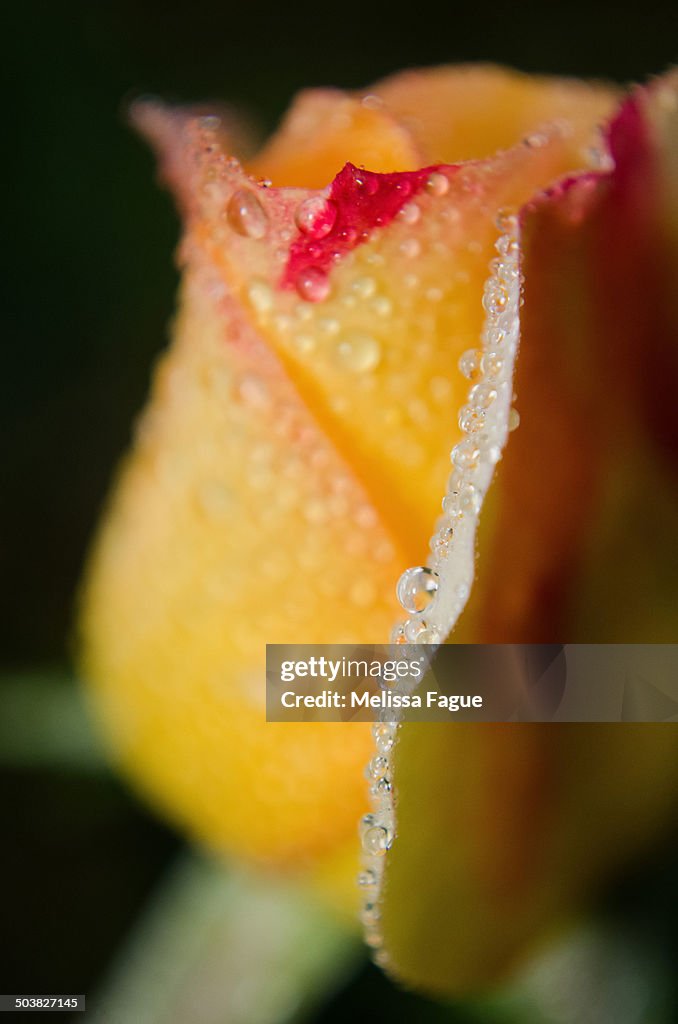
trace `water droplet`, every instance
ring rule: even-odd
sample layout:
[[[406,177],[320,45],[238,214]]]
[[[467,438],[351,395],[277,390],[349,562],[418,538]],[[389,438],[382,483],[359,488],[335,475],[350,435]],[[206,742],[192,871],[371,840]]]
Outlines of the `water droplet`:
[[[270,288],[264,281],[256,280],[249,285],[248,294],[251,303],[258,312],[263,313],[270,311],[273,305],[273,296]]]
[[[363,925],[369,928],[373,928],[378,925],[380,918],[380,911],[377,903],[370,900],[364,904],[360,913],[360,918]]]
[[[509,412],[508,421],[508,429],[510,433],[517,429],[520,423],[520,415],[517,409],[512,407]]]
[[[464,432],[470,434],[476,433],[483,429],[485,422],[485,412],[471,405],[466,405],[459,411],[458,421],[460,429]]]
[[[439,172],[432,172],[429,176],[426,183],[426,187],[429,192],[434,195],[439,196],[445,195],[448,191],[449,187],[449,182],[446,176]]]
[[[475,349],[469,349],[463,353],[459,360],[459,368],[464,377],[470,380],[474,380],[478,375],[480,370],[481,353]]]
[[[438,574],[429,568],[422,566],[408,568],[399,579],[396,590],[398,599],[405,610],[412,613],[421,612],[431,604],[438,590],[439,582]]]
[[[495,248],[501,255],[506,257],[515,253],[518,251],[518,242],[509,234],[504,234],[499,238],[495,244]]]
[[[455,531],[453,526],[448,525],[441,528],[433,537],[430,545],[432,552],[437,560],[443,560],[448,556],[454,540],[454,535]],[[459,513],[455,507],[455,516]]]
[[[227,220],[231,227],[240,234],[255,239],[260,239],[265,236],[268,224],[268,219],[265,211],[256,195],[248,189],[238,189],[232,194],[227,207]]]
[[[371,336],[357,332],[352,332],[344,335],[335,347],[336,359],[342,367],[357,373],[369,372],[377,367],[381,357],[381,352],[379,342]]]
[[[492,351],[484,353],[481,360],[481,366],[484,373],[492,377],[498,376],[503,368],[504,362],[503,358],[499,353]]]
[[[467,438],[453,447],[451,454],[451,462],[460,470],[472,469],[476,467],[480,458],[480,448],[477,442],[471,438]]]
[[[352,290],[361,298],[367,299],[373,296],[376,290],[376,283],[374,279],[366,276],[362,276],[355,279],[352,283]]]
[[[367,888],[377,885],[378,879],[376,872],[373,869],[369,868],[359,873],[357,880],[360,887]]]
[[[385,777],[382,777],[370,787],[370,795],[374,800],[378,802],[386,800],[389,798],[392,792],[392,785],[389,779]]]
[[[309,267],[299,273],[295,283],[298,294],[304,299],[311,302],[320,302],[328,297],[330,289],[330,283],[327,274],[322,270],[316,267]]]
[[[505,311],[508,303],[509,295],[508,291],[505,286],[495,279],[492,279],[486,284],[482,302],[485,309],[490,315],[498,315]]]
[[[304,355],[308,354],[314,350],[315,346],[315,341],[312,335],[308,334],[298,334],[293,339],[293,345],[297,352]]]
[[[413,619],[408,621],[405,627],[405,632],[408,642],[421,644],[438,643],[440,639],[440,635],[437,630],[423,619]]]
[[[393,747],[395,739],[395,730],[393,726],[385,723],[376,723],[373,728],[373,734],[377,750],[382,754],[386,754],[390,752]]]
[[[411,237],[407,237],[400,245],[400,250],[403,255],[408,258],[415,258],[419,256],[421,252],[421,245],[418,239]]]
[[[391,315],[392,311],[392,305],[390,300],[385,296],[376,296],[373,300],[371,305],[374,312],[381,317],[387,317]]]
[[[362,839],[363,850],[368,854],[374,856],[384,856],[391,845],[389,831],[385,828],[379,825],[375,825],[364,832]]]
[[[330,200],[321,195],[310,197],[302,202],[297,209],[295,216],[295,221],[299,229],[304,233],[316,239],[320,239],[327,236],[331,232],[336,220],[337,210],[335,204]]]
[[[366,94],[362,97],[361,102],[362,106],[371,110],[378,110],[384,107],[384,101],[378,95],[372,94]]]
[[[398,624],[392,629],[390,636],[390,640],[392,644],[399,645],[405,644],[407,643],[404,632],[404,628],[402,624]]]
[[[485,336],[487,345],[493,347],[505,345],[507,337],[506,332],[503,328],[497,325],[493,325],[488,328]]]
[[[400,209],[397,215],[398,219],[409,225],[414,225],[419,221],[421,213],[418,205],[413,202],[409,202]]]
[[[510,233],[516,229],[517,225],[517,217],[511,210],[505,209],[500,209],[497,214],[495,223],[498,229],[504,233]]]
[[[481,410],[487,410],[497,398],[497,390],[491,383],[479,383],[472,388],[469,394],[469,400],[472,405]]]
[[[367,768],[368,776],[373,779],[378,779],[383,777],[387,774],[389,766],[388,759],[382,756],[375,756],[369,763]]]
[[[318,328],[323,333],[330,336],[335,335],[339,332],[340,324],[336,318],[332,317],[323,317],[318,320]]]

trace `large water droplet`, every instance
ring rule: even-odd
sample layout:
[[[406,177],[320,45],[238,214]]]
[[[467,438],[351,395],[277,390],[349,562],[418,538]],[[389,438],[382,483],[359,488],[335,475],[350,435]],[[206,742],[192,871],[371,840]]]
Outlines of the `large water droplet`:
[[[364,832],[362,839],[363,850],[368,854],[374,856],[383,856],[389,848],[390,844],[390,837],[387,829],[379,825],[375,825]]]
[[[310,267],[301,271],[296,280],[296,288],[298,293],[303,299],[313,302],[319,302],[325,300],[329,294],[330,288],[329,278],[326,273],[321,269],[314,267]]]
[[[368,777],[372,779],[378,779],[386,775],[388,771],[389,765],[387,758],[380,756],[376,756],[368,764],[367,769]]]
[[[316,239],[326,237],[331,231],[336,220],[337,211],[334,203],[322,196],[318,195],[310,197],[301,203],[297,209],[295,216],[295,220],[298,227],[302,232]]]
[[[263,238],[267,232],[268,220],[266,212],[255,194],[247,189],[240,189],[235,191],[228,202],[227,215],[228,222],[233,229],[241,235],[257,239]]]
[[[476,441],[471,438],[467,438],[453,447],[451,454],[451,461],[458,469],[463,470],[472,469],[476,467],[480,458],[480,448]]]
[[[446,176],[439,172],[432,172],[429,176],[426,183],[426,187],[429,192],[434,195],[439,196],[445,195],[449,188],[449,182]]]
[[[478,376],[480,369],[481,353],[475,349],[469,349],[463,353],[459,360],[459,368],[464,377],[470,380],[474,380]]]
[[[407,569],[400,578],[397,585],[397,597],[404,609],[411,613],[421,612],[429,606],[437,593],[439,582],[438,574],[429,568],[422,566],[418,566]]]

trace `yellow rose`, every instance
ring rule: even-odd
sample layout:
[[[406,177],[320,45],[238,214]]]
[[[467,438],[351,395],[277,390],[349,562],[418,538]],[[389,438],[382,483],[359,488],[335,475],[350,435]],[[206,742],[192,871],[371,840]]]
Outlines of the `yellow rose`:
[[[368,724],[267,724],[264,715],[265,643],[385,642],[396,624],[395,639],[442,640],[463,613],[453,640],[492,642],[673,640],[676,614],[675,447],[676,320],[670,283],[676,250],[676,79],[669,77],[624,102],[607,86],[534,78],[486,66],[407,72],[356,96],[328,90],[303,93],[273,140],[248,163],[233,158],[227,129],[217,116],[145,103],[133,115],[160,153],[163,176],[177,195],[186,226],[179,253],[184,276],[172,347],[164,358],[93,553],[82,600],[83,667],[117,760],[152,802],[197,840],[224,854],[311,875],[350,892],[357,861],[356,821],[370,809],[362,768],[375,751]],[[484,984],[660,830],[677,796],[676,748],[672,728],[442,726],[406,725],[392,750],[390,735],[377,735],[398,800],[382,887],[368,874],[367,939],[396,975],[443,994]],[[438,590],[432,611],[404,616],[394,586],[408,566],[434,566]],[[665,387],[668,398],[658,412],[651,400]]]

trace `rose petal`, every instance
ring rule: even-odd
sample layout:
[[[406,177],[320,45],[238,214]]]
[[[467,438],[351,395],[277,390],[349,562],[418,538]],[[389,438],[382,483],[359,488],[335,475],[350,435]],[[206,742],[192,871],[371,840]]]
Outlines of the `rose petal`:
[[[665,410],[651,411],[662,394],[675,410],[678,317],[666,267],[675,267],[676,205],[669,168],[677,137],[675,76],[633,96],[608,132],[615,173],[579,176],[555,188],[523,212],[525,303],[515,387],[521,419],[500,467],[482,533],[474,595],[453,639],[489,642],[652,642],[674,639],[678,611],[675,456]],[[456,994],[493,984],[590,899],[592,892],[665,832],[678,805],[678,741],[671,726],[457,726],[405,724],[396,747],[393,772],[397,803],[397,836],[386,858],[381,911],[382,958],[404,982],[440,994]],[[666,374],[660,383],[654,370],[658,364]]]
[[[583,166],[591,163],[591,147],[604,148],[598,127],[608,121],[621,91],[607,83],[588,83],[574,79],[530,75],[497,66],[473,64],[420,69],[397,74],[377,84],[372,91],[384,104],[386,110],[407,127],[429,162],[454,162],[491,156],[499,150],[509,148],[523,138],[537,140],[543,127],[559,123],[567,126],[571,166]]]
[[[384,194],[389,218],[345,245],[327,277],[328,292],[286,277],[294,245],[316,220],[299,217],[302,203],[326,203],[327,193],[259,185],[224,153],[221,128],[216,119],[147,105],[136,116],[162,153],[163,170],[180,200],[187,227],[180,254],[187,269],[174,346],[162,364],[132,457],[125,468],[90,566],[83,611],[84,664],[117,754],[136,781],[168,815],[214,847],[254,859],[298,866],[336,849],[351,837],[364,800],[361,768],[370,742],[368,727],[323,725],[275,726],[262,721],[264,642],[385,641],[395,614],[394,584],[402,568],[422,557],[449,470],[449,451],[457,433],[453,418],[468,384],[456,370],[460,353],[476,344],[483,315],[481,301],[500,208],[520,206],[539,189],[573,168],[567,134],[557,130],[478,165],[440,168],[416,186],[400,209]],[[382,118],[384,165],[399,166],[403,134]],[[377,185],[387,191],[415,180],[406,173]],[[331,145],[313,173],[335,156]]]

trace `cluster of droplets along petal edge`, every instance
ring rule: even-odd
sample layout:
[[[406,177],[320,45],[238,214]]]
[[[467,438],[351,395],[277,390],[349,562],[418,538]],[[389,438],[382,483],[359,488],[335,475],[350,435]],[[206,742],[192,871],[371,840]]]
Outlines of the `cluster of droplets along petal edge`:
[[[451,450],[452,471],[430,546],[430,565],[408,568],[397,583],[397,595],[408,617],[394,628],[391,638],[392,644],[431,644],[431,655],[453,628],[468,599],[474,575],[475,542],[480,511],[509,432],[519,424],[518,412],[513,408],[513,371],[519,339],[519,310],[521,302],[521,282],[517,216],[501,213],[498,218],[497,257],[492,260],[483,295],[485,318],[480,348],[463,353],[458,368],[471,383],[466,403],[457,414],[463,437]],[[372,726],[376,751],[366,770],[374,810],[362,817],[359,827],[364,864],[357,880],[364,896],[361,915],[365,939],[377,964],[388,965],[388,955],[382,947],[379,898],[386,854],[395,839],[395,812],[391,766],[391,757],[398,729],[398,712],[390,709]]]

